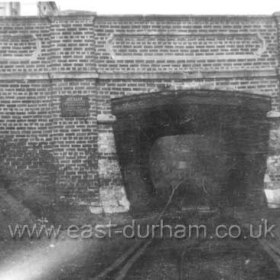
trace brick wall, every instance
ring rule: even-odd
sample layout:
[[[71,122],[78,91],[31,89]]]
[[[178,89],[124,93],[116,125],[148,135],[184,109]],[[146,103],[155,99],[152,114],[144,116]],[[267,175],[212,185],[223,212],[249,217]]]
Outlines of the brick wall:
[[[35,18],[29,18],[25,19],[21,18],[8,18],[6,19],[0,19],[1,55],[1,61],[0,68],[1,74],[8,73],[22,73],[26,72],[29,73],[48,72],[50,67],[50,63],[48,55],[50,47],[50,23],[47,19]],[[7,44],[9,41],[9,49]]]
[[[30,150],[34,150],[34,145],[39,145],[54,156],[54,163],[57,167],[56,193],[58,197],[64,197],[76,199],[80,202],[86,202],[98,200],[98,187],[96,182],[97,150],[96,98],[95,81],[89,74],[95,69],[93,56],[94,52],[94,41],[93,22],[94,16],[85,16],[46,18],[9,18],[0,20],[0,36],[4,39],[1,40],[0,89],[1,139],[7,139],[12,143],[23,143],[26,155]],[[90,105],[89,114],[86,118],[78,117],[61,117],[60,97],[72,95],[88,96]],[[11,158],[10,164],[15,168],[19,168],[16,162],[22,162]],[[20,167],[30,169],[30,162]]]
[[[52,72],[89,72],[95,70],[95,63],[94,59],[95,47],[93,24],[94,16],[71,16],[67,17],[51,18],[51,43],[49,57],[51,62]]]
[[[52,123],[51,127],[52,133],[52,146],[53,152],[58,161],[61,170],[66,177],[70,177],[74,183],[75,193],[79,195],[80,198],[87,198],[89,190],[93,192],[96,191],[95,181],[95,177],[97,145],[96,101],[96,97],[95,80],[74,80],[56,80],[52,82],[53,97],[52,98]],[[72,96],[70,95],[88,96],[90,105],[89,112],[89,116],[85,118],[79,117],[61,117],[60,100],[60,96]],[[66,190],[66,196],[68,193],[68,185],[64,183]],[[68,178],[63,177],[62,181]]]
[[[8,138],[10,142],[21,142],[26,150],[32,150],[34,145],[40,145],[52,154],[59,174],[57,181],[57,197],[76,198],[79,203],[92,204],[91,211],[100,211],[99,195],[104,207],[109,211],[125,211],[129,204],[125,199],[114,143],[113,126],[114,118],[111,114],[111,98],[129,95],[159,91],[164,88],[177,89],[206,88],[248,92],[272,96],[272,109],[279,112],[279,79],[276,71],[279,64],[279,33],[280,25],[276,20],[279,16],[111,16],[78,15],[37,18],[10,18],[0,19],[0,110],[0,138]],[[88,117],[61,117],[60,96],[78,96],[88,96],[90,107]],[[280,131],[276,126],[272,138]],[[273,178],[278,178],[274,173]]]
[[[103,72],[123,71],[130,72],[148,72],[201,71],[218,71],[247,69],[261,69],[272,68],[276,66],[276,53],[277,41],[275,24],[271,17],[210,17],[204,16],[166,17],[162,16],[138,17],[98,17],[95,24],[96,28],[96,51],[98,55],[97,64],[98,71]]]

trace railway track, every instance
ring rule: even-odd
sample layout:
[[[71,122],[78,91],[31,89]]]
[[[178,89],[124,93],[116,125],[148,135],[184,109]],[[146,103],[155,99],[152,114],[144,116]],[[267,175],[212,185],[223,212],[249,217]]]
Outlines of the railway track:
[[[249,280],[253,279],[264,280],[280,280],[280,272],[272,258],[268,256],[256,240],[251,241],[245,240],[212,240],[211,238],[201,239],[174,240],[149,237],[150,238],[136,240],[134,245],[122,254],[118,259],[99,274],[90,280],[142,280],[146,279],[157,280],[171,279],[182,280],[242,280]],[[182,182],[174,187],[170,196],[165,206],[161,212],[154,220],[154,224],[157,224],[162,217],[166,218],[166,212],[173,198],[175,192]],[[206,218],[208,223],[212,223],[212,218]],[[178,221],[176,216],[175,223]],[[222,221],[226,223],[229,221]]]
[[[91,279],[94,280],[113,279],[120,280],[124,279],[127,274],[129,270],[133,265],[142,255],[146,249],[154,240],[153,238],[149,238],[138,242],[132,247],[129,249],[118,259],[110,266],[102,272],[97,276]],[[159,214],[154,220],[156,225],[163,216],[171,203],[173,198],[176,191],[184,181],[183,180],[172,187],[172,191],[169,197],[167,202]]]

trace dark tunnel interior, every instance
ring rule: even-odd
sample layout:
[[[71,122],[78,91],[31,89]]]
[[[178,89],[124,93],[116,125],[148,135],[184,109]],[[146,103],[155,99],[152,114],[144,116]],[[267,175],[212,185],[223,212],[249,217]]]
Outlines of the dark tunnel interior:
[[[136,212],[145,209],[155,209],[161,207],[167,200],[173,187],[177,184],[181,184],[174,197],[173,206],[179,209],[185,209],[198,207],[219,208],[239,206],[258,207],[263,204],[263,180],[266,167],[266,160],[268,149],[269,125],[266,119],[266,114],[270,109],[270,101],[269,97],[252,95],[245,93],[202,90],[186,90],[178,91],[162,92],[112,99],[112,109],[117,118],[114,128],[117,152],[128,198],[131,204],[132,211]]]

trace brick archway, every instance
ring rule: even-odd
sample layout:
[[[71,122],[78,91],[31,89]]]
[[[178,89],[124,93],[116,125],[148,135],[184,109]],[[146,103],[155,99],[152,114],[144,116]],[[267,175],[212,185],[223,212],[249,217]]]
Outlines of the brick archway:
[[[230,183],[242,184],[240,188],[246,188],[246,197],[242,204],[259,206],[262,199],[263,178],[265,173],[269,131],[269,125],[266,119],[266,113],[270,110],[271,102],[270,98],[266,96],[250,94],[241,92],[232,92],[216,90],[181,90],[179,91],[165,91],[118,98],[112,99],[112,111],[117,119],[113,126],[119,163],[127,195],[133,209],[140,209],[154,205],[156,198],[154,187],[152,183],[149,165],[149,155],[152,147],[156,140],[163,136],[189,134],[215,135],[222,138],[225,142],[228,155],[236,160],[236,166],[228,173],[228,184],[224,188],[224,193],[220,202],[231,201],[234,186]],[[232,177],[236,178],[235,182]]]

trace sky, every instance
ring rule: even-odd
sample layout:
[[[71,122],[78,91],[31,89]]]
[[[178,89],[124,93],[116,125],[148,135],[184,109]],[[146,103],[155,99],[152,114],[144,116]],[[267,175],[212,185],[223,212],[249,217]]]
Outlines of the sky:
[[[83,10],[96,12],[98,14],[195,14],[199,15],[212,14],[212,15],[229,14],[235,15],[244,14],[269,15],[280,10],[280,0],[231,0],[161,0],[114,0],[56,0],[58,7],[62,10]],[[22,14],[36,14],[36,1],[30,0],[21,0],[22,4]]]

